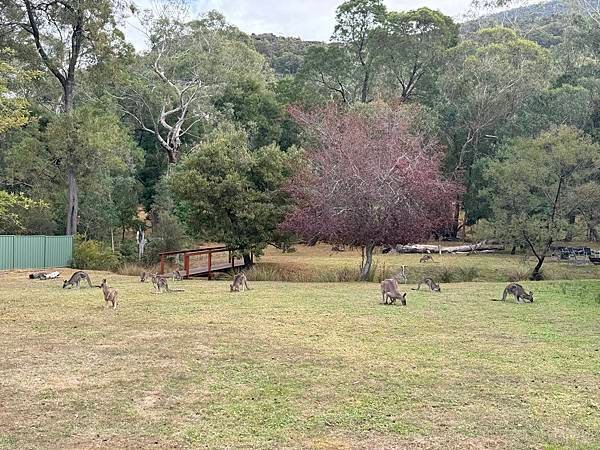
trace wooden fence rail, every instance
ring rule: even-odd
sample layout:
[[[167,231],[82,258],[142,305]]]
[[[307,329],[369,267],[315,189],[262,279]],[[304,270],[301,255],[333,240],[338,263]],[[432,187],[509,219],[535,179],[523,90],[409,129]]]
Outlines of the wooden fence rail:
[[[243,260],[236,260],[233,250],[225,246],[215,246],[211,247],[205,247],[194,249],[166,252],[160,253],[160,273],[164,275],[166,257],[178,257],[183,254],[183,264],[184,278],[189,278],[193,276],[207,276],[209,280],[213,278],[214,273],[228,270],[232,270],[245,266]],[[191,267],[189,257],[207,255],[207,265]],[[228,263],[213,263],[212,254],[228,253]]]

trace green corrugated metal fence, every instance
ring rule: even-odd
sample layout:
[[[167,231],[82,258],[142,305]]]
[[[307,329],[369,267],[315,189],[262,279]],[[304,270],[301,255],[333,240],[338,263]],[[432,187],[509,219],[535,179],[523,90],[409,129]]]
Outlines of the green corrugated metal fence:
[[[66,267],[71,264],[73,252],[73,240],[72,236],[22,236],[0,235],[0,270],[21,269],[25,268],[38,269],[52,267]]]

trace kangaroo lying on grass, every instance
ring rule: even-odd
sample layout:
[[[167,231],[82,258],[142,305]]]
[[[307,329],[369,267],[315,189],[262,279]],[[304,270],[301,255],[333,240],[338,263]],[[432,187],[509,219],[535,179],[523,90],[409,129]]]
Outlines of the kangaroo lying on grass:
[[[102,286],[92,285],[90,278],[88,274],[82,271],[77,271],[71,276],[69,280],[65,280],[63,284],[63,289],[68,287],[73,288],[71,287],[75,286],[80,289],[80,282],[84,280],[88,283],[89,287],[100,287]]]
[[[38,272],[30,273],[29,275],[29,279],[46,280],[58,278],[60,274],[60,272],[56,271],[48,273],[49,272]]]
[[[389,304],[393,304],[399,299],[402,305],[406,307],[406,293],[399,292],[398,287],[397,281],[394,279],[386,279],[381,282],[381,289],[383,301],[383,304],[388,304],[388,300],[390,300]]]
[[[516,283],[510,283],[505,289],[501,301],[505,301],[508,294],[512,294],[515,298],[515,302],[522,303],[521,299],[525,299],[532,303],[534,300],[532,291],[526,292],[524,288],[520,285]]]
[[[434,260],[432,256],[428,255],[424,255],[419,259],[420,263],[424,263],[429,261],[434,262]]]
[[[100,286],[102,289],[105,302],[105,307],[111,304],[113,309],[115,309],[117,305],[117,299],[118,293],[116,289],[110,288],[107,284],[107,280],[103,279],[102,283]]]
[[[186,290],[182,289],[170,289],[168,285],[167,279],[159,275],[153,275],[152,277],[152,281],[153,285],[157,292],[157,293],[170,292],[168,293],[175,292],[183,292]]]
[[[417,288],[413,288],[412,290],[420,290],[421,285],[423,284],[427,285],[432,292],[441,292],[441,288],[439,284],[436,283],[433,279],[429,278],[424,278],[420,283],[419,281]]]
[[[250,290],[250,289],[247,282],[247,276],[242,272],[238,273],[234,277],[232,284],[230,284],[230,292],[238,292],[243,291],[246,289]]]

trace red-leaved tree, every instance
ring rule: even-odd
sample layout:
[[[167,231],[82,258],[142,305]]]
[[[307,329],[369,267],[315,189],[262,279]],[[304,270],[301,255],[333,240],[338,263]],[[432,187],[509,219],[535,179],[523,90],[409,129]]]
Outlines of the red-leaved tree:
[[[311,145],[307,151],[307,164],[293,178],[287,187],[297,207],[285,218],[282,228],[295,233],[307,240],[316,239],[331,243],[359,246],[363,249],[361,278],[366,279],[371,268],[373,251],[376,246],[415,243],[427,240],[433,232],[449,225],[452,221],[453,205],[460,191],[457,185],[443,178],[440,168],[441,148],[437,141],[427,138],[414,123],[415,110],[404,106],[371,105],[366,108],[345,112],[333,105],[309,111],[294,107],[290,109],[291,116],[309,133]]]

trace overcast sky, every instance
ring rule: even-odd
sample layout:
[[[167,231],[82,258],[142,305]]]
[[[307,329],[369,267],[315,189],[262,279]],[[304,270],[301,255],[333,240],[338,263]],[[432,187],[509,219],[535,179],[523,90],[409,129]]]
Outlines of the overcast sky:
[[[228,21],[248,33],[273,33],[279,35],[299,37],[305,40],[328,40],[333,30],[335,17],[335,10],[342,0],[187,0],[195,15],[214,9],[219,11],[225,15]],[[459,20],[469,8],[471,0],[383,0],[390,10],[409,10],[424,6],[439,10]],[[141,36],[130,26],[127,30],[127,37],[135,43],[138,48],[143,45]],[[149,5],[151,0],[140,0],[136,2],[142,7]]]

